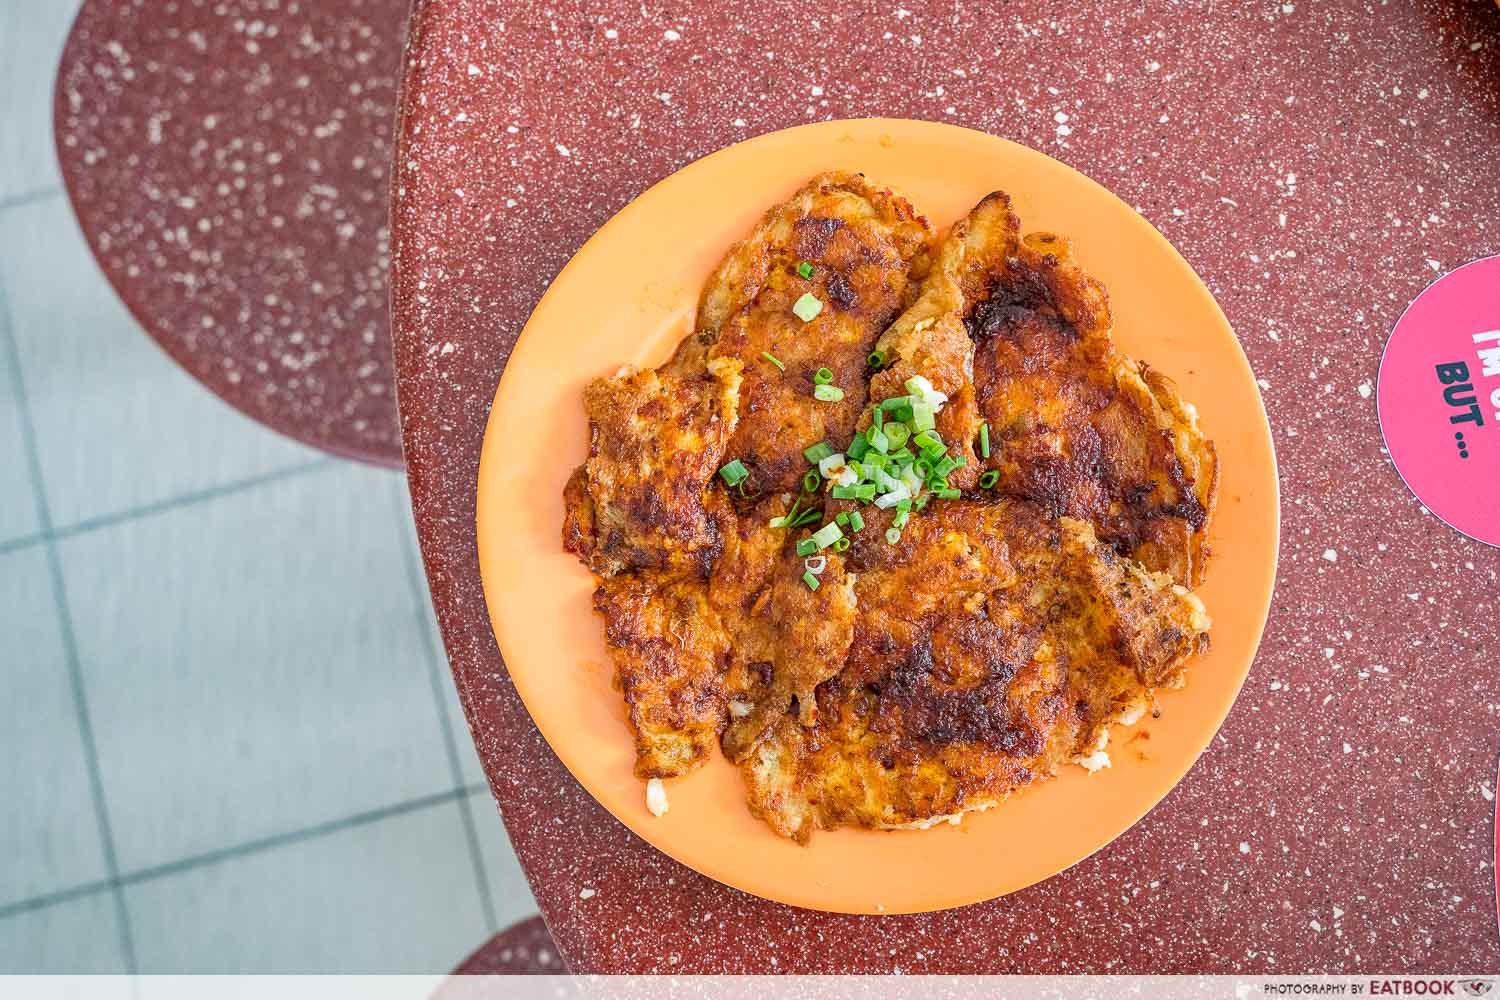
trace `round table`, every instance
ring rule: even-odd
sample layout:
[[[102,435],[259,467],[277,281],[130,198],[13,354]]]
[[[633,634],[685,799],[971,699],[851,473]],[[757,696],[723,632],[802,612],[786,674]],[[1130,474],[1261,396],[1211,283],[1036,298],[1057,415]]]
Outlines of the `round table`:
[[[62,57],[55,93],[55,138],[63,177],[82,230],[108,280],[145,330],[194,377],[245,414],[293,438],[333,453],[397,468],[402,464],[390,347],[387,283],[392,116],[407,0],[323,0],[277,4],[248,0],[176,0],[141,4],[88,0],[77,17]]]
[[[483,0],[426,0],[415,5],[404,73],[393,216],[393,315],[403,437],[428,579],[463,704],[516,848],[568,966],[579,972],[1171,972],[1454,971],[1498,964],[1490,843],[1500,719],[1494,670],[1500,552],[1454,533],[1419,508],[1383,455],[1372,390],[1384,337],[1403,307],[1439,272],[1500,247],[1500,16],[1488,4],[1235,3],[1211,12],[1046,1],[982,12],[933,4],[778,5],[774,10],[711,2],[674,17],[618,1],[522,7]],[[630,834],[583,792],[542,741],[512,687],[489,627],[474,550],[475,480],[485,419],[509,349],[549,280],[591,233],[632,197],[689,161],[742,138],[810,120],[871,115],[922,117],[971,126],[1035,146],[1098,179],[1149,217],[1193,263],[1228,313],[1261,379],[1281,460],[1284,522],[1278,595],[1256,666],[1221,734],[1176,790],[1121,839],[1065,873],[1007,898],[951,912],[879,918],[805,912],[737,893],[678,865]]]

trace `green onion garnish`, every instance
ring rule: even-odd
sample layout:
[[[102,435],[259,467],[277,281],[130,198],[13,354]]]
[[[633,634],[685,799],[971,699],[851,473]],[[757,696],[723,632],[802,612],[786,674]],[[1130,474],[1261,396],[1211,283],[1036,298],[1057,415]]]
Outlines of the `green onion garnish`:
[[[780,370],[784,372],[786,368],[785,364],[771,353],[763,351],[760,356],[774,365]]]
[[[831,496],[835,499],[853,500],[858,498],[858,486],[847,486],[835,485],[831,491]]]
[[[920,400],[914,400],[911,405],[912,414],[908,421],[911,425],[912,429],[916,431],[922,431],[931,430],[935,427],[934,412],[930,404]]]
[[[924,509],[928,505],[931,495],[929,494],[923,494],[914,500],[914,509],[919,511]]]
[[[832,446],[826,441],[820,441],[820,442],[804,450],[804,455],[808,462],[815,465],[824,459],[829,457],[836,453]]]
[[[886,359],[882,351],[876,350],[869,355],[867,360],[869,367],[878,370],[884,367]]]
[[[795,315],[805,322],[810,322],[823,310],[823,302],[811,293],[804,293],[794,304],[792,308]]]
[[[821,483],[821,477],[816,469],[810,469],[804,474],[802,485],[803,491],[807,493],[814,493],[819,487]]]
[[[841,526],[847,526],[850,520],[848,512],[841,512],[835,517],[835,522]]]
[[[827,547],[843,536],[843,532],[836,522],[829,522],[811,535],[811,540],[815,542],[819,549]]]
[[[858,510],[849,512],[849,527],[854,531],[860,531],[864,526],[864,519]]]
[[[937,476],[946,478],[950,473],[964,464],[964,459],[960,456],[955,457],[951,456],[942,459],[933,469],[933,474]]]
[[[801,498],[796,496],[791,507],[785,515],[770,519],[770,527],[775,529],[795,526],[801,503]]]
[[[939,436],[931,430],[925,430],[912,437],[913,444],[925,454],[935,451],[940,453],[946,451],[946,447]]]
[[[998,470],[989,470],[980,476],[978,482],[979,487],[983,489],[992,489],[998,482],[1000,474]]]
[[[809,571],[804,571],[802,578],[803,582],[807,585],[810,590],[815,591],[819,589],[820,584],[816,576]]]
[[[818,510],[806,510],[801,513],[793,524],[793,528],[816,522],[822,518],[822,512]]]
[[[864,502],[869,502],[874,498],[877,492],[877,486],[872,483],[864,483],[854,487],[856,495],[855,499]]]
[[[877,452],[883,454],[888,451],[890,444],[889,438],[880,427],[873,425],[864,432],[871,448]]]
[[[850,540],[846,537],[841,537],[832,544],[835,552],[845,552],[850,546]]]
[[[816,385],[826,385],[831,383],[835,374],[826,367],[819,367],[815,373],[813,380]]]
[[[902,423],[894,423],[884,429],[892,449],[900,449],[907,441],[911,431]]]
[[[904,528],[908,521],[910,515],[909,511],[898,511],[892,523],[894,528],[899,529]]]
[[[898,529],[893,527],[888,529],[885,534],[886,541],[892,545],[896,545],[900,540],[902,532]]]
[[[812,264],[806,261],[803,261],[798,264],[796,269],[798,274],[804,279],[808,279],[812,277],[814,272],[814,268]]]
[[[979,435],[980,447],[980,456],[987,459],[990,455],[989,429],[987,421],[981,423]]]
[[[813,555],[817,551],[818,545],[810,538],[797,541],[796,550],[797,555],[805,557]]]
[[[865,459],[869,448],[869,444],[867,439],[864,434],[856,434],[853,438],[846,452],[846,456],[852,460],[861,461]]]
[[[742,483],[748,478],[749,472],[745,465],[740,460],[736,459],[723,466],[718,472],[728,486],[734,487]]]
[[[938,489],[933,491],[936,496],[941,499],[957,499],[961,497],[960,490],[949,488]]]
[[[830,402],[836,402],[842,400],[845,395],[844,390],[835,386],[823,384],[819,384],[814,387],[814,397],[821,401]]]
[[[909,396],[899,396],[887,398],[880,403],[878,408],[884,411],[895,411],[910,404],[913,399]]]

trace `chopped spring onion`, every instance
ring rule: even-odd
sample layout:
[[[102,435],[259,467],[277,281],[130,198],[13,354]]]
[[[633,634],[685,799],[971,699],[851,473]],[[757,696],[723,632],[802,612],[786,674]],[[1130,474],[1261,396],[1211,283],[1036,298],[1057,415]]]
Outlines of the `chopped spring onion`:
[[[814,397],[820,401],[831,402],[841,401],[845,395],[844,390],[835,386],[823,384],[819,384],[814,386]]]
[[[873,352],[869,355],[867,361],[870,368],[878,370],[884,367],[886,360],[885,355],[879,350]]]
[[[771,353],[762,351],[760,356],[777,367],[780,370],[784,372],[786,369],[786,365]]]
[[[810,590],[815,591],[819,589],[820,584],[816,576],[810,572],[805,571],[802,577],[803,582],[807,585]]]
[[[849,519],[848,524],[852,531],[860,531],[864,526],[864,519],[858,510],[849,512]]]
[[[879,426],[873,425],[864,432],[870,448],[883,455],[889,450],[890,443],[888,437]]]
[[[819,367],[814,374],[813,380],[816,385],[826,385],[832,382],[834,374],[828,367]]]
[[[772,518],[770,522],[770,527],[774,529],[786,527],[794,527],[797,520],[801,504],[801,497],[796,497],[786,515]]]
[[[833,447],[826,441],[822,441],[804,450],[804,455],[807,461],[812,464],[816,464],[831,455],[835,454]]]
[[[816,469],[810,469],[804,474],[802,485],[803,491],[809,493],[814,493],[819,487],[821,483],[821,478]]]
[[[824,457],[817,463],[819,472],[825,480],[835,478],[846,463],[844,457],[840,452]]]
[[[747,468],[740,460],[736,459],[723,466],[718,472],[726,484],[732,487],[740,485],[748,478],[749,473]]]
[[[931,430],[935,427],[934,410],[930,404],[919,400],[911,404],[912,413],[909,422],[914,431],[926,431]]]
[[[898,511],[892,522],[892,526],[898,529],[905,528],[910,516],[910,511]]]
[[[846,537],[841,537],[835,541],[832,547],[837,552],[845,552],[851,545],[850,540]]]
[[[812,321],[823,310],[823,302],[811,293],[804,293],[793,305],[792,310],[796,316],[806,322]]]
[[[852,440],[847,451],[848,457],[854,460],[861,461],[865,459],[869,448],[869,444],[867,438],[862,434],[856,434]]]
[[[831,491],[831,496],[835,499],[851,500],[858,499],[859,491],[859,486],[834,486]]]
[[[999,478],[999,474],[998,470],[989,470],[980,476],[978,482],[979,487],[983,489],[992,489],[998,482]]]
[[[931,430],[925,430],[914,435],[912,442],[925,454],[936,451],[940,453],[946,451],[946,447],[939,436]]]
[[[940,499],[957,499],[961,497],[961,490],[950,488],[937,489],[932,492]]]
[[[818,510],[806,510],[801,513],[792,524],[792,527],[798,527],[817,522],[822,516],[822,512]]]
[[[901,531],[893,527],[888,529],[885,534],[886,541],[893,546],[901,540]]]
[[[953,471],[965,465],[966,461],[963,456],[950,456],[942,459],[933,469],[933,474],[940,477],[946,477]]]
[[[897,482],[894,489],[876,498],[874,502],[878,508],[887,509],[895,506],[902,501],[912,499],[911,490],[903,483]]]
[[[828,522],[811,536],[818,549],[822,549],[827,547],[843,536],[842,530],[836,522]]]
[[[912,401],[912,397],[908,396],[899,396],[885,399],[877,407],[883,411],[895,411],[909,405]]]
[[[990,457],[990,449],[989,430],[987,421],[981,423],[979,436],[980,444],[980,457],[985,458]]]
[[[847,526],[851,520],[848,512],[841,512],[835,517],[835,522],[841,526]]]
[[[798,540],[796,547],[796,551],[799,556],[810,556],[817,552],[817,544],[810,538]]]
[[[815,555],[805,559],[804,565],[806,570],[816,575],[821,575],[826,568],[827,561],[827,557],[822,555]]]
[[[901,423],[894,423],[888,428],[884,429],[892,449],[900,449],[909,438],[910,432],[906,425]]]
[[[814,268],[812,264],[806,261],[800,261],[796,268],[797,272],[802,278],[807,279],[811,278],[814,272]]]

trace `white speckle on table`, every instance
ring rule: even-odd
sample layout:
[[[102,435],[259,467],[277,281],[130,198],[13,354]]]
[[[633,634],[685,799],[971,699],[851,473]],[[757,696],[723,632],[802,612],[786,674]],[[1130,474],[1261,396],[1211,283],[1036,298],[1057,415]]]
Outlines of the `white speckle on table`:
[[[1325,560],[1331,562],[1336,562],[1338,558],[1338,554],[1336,550],[1332,548],[1328,548],[1323,551],[1322,558]]]

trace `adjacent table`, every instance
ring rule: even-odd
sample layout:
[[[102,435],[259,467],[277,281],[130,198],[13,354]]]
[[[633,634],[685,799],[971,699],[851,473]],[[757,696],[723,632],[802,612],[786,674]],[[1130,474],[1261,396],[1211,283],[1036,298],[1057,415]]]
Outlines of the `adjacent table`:
[[[1025,5],[696,5],[685,15],[623,2],[518,5],[482,0],[420,0],[414,7],[404,79],[393,219],[395,348],[403,438],[428,577],[455,676],[488,775],[551,930],[574,971],[1241,972],[1494,970],[1498,961],[1491,846],[1500,710],[1495,673],[1500,553],[1454,533],[1420,509],[1383,456],[1372,391],[1384,336],[1406,303],[1441,271],[1500,248],[1500,14],[1481,2],[1392,4],[1248,3],[1199,8],[1037,2]],[[738,139],[809,120],[867,115],[925,117],[968,125],[1033,145],[1101,180],[1157,224],[1197,268],[1233,322],[1261,379],[1278,445],[1285,505],[1279,592],[1258,662],[1222,734],[1173,794],[1119,841],[1062,875],[996,902],[925,916],[862,918],[801,911],[742,895],[680,867],[627,832],[582,791],[543,743],[512,688],[488,624],[473,542],[475,479],[486,414],[510,347],[549,280],[583,241],[629,199],[685,163]]]
[[[245,414],[301,441],[340,455],[398,468],[402,462],[391,359],[386,280],[392,119],[407,0],[175,0],[145,3],[87,0],[77,17],[62,57],[55,95],[56,141],[63,177],[85,236],[107,278],[146,331],[194,377]]]

